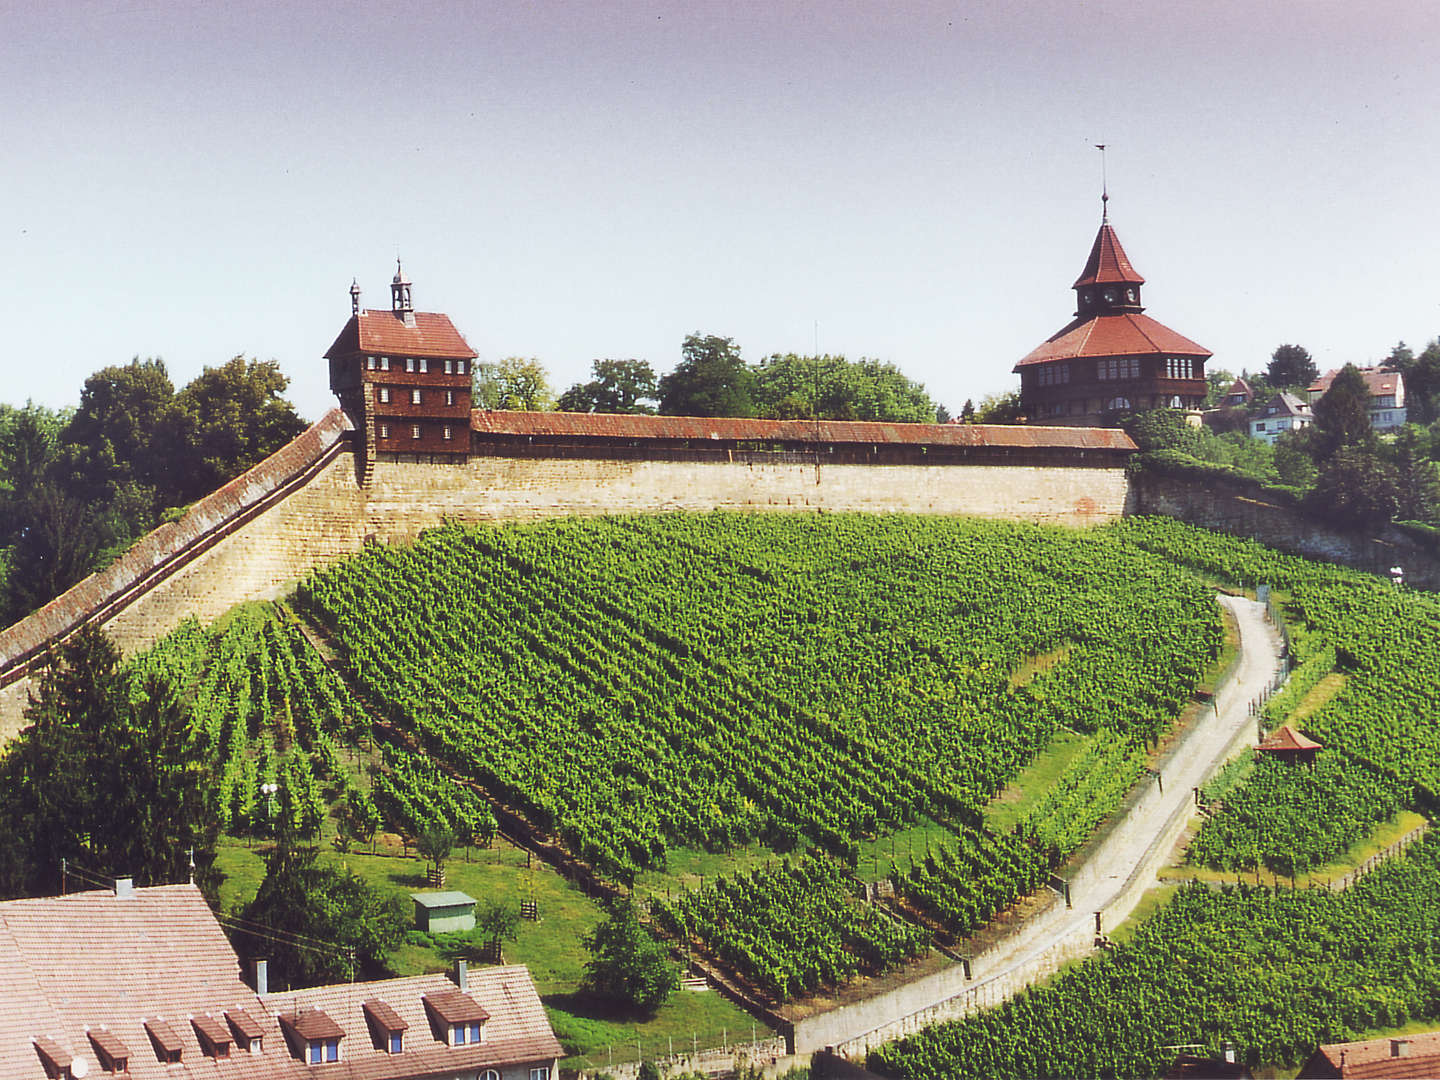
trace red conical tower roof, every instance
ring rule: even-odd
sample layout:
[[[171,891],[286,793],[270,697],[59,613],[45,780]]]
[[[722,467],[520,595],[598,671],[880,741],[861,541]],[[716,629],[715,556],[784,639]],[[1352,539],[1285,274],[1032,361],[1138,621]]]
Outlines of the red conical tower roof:
[[[1071,287],[1076,288],[1087,285],[1117,283],[1140,285],[1145,281],[1132,266],[1120,243],[1112,226],[1106,222],[1102,222],[1083,272]]]

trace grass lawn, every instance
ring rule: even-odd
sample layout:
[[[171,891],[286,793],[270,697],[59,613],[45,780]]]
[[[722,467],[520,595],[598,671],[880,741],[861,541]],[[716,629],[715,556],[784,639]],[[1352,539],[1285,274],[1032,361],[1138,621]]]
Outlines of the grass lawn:
[[[892,867],[908,867],[918,860],[922,860],[929,848],[956,844],[956,835],[944,826],[927,818],[923,818],[917,823],[892,834],[860,842],[857,869],[858,878],[867,883],[891,876]]]

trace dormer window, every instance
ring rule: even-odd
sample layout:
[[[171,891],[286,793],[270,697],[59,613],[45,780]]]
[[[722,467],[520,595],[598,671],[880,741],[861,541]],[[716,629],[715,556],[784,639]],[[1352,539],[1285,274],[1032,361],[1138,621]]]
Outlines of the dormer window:
[[[180,1039],[171,1026],[163,1020],[157,1019],[145,1022],[144,1027],[151,1040],[157,1056],[157,1060],[166,1064],[177,1064],[181,1062],[183,1045]]]
[[[488,1018],[488,1013],[469,995],[457,989],[442,991],[424,996],[423,1001],[432,1018],[436,1035],[450,1046],[478,1045],[484,1041],[484,1023]]]
[[[404,1033],[409,1026],[389,1004],[376,998],[363,1003],[362,1008],[371,1031],[374,1045],[390,1054],[401,1054],[404,1048]]]
[[[192,1018],[192,1024],[196,1032],[203,1052],[210,1057],[220,1059],[229,1057],[231,1045],[230,1033],[227,1027],[216,1018],[207,1015]]]
[[[74,1075],[72,1071],[73,1058],[69,1051],[47,1036],[33,1039],[33,1044],[40,1059],[46,1075],[51,1080],[71,1080]]]
[[[118,1037],[105,1028],[92,1030],[88,1033],[102,1071],[109,1073],[124,1073],[128,1071],[129,1050]]]
[[[285,1013],[280,1016],[281,1025],[285,1030],[293,1052],[308,1064],[313,1065],[335,1062],[341,1059],[340,1043],[345,1033],[333,1019],[319,1009],[306,1008],[294,1013]]]

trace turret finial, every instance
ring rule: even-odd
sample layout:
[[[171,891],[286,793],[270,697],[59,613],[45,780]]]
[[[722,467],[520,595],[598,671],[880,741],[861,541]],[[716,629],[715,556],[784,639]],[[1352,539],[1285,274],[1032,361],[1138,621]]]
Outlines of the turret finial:
[[[1108,223],[1108,180],[1106,168],[1106,159],[1105,152],[1107,144],[1093,144],[1101,152],[1102,170],[1102,224]]]

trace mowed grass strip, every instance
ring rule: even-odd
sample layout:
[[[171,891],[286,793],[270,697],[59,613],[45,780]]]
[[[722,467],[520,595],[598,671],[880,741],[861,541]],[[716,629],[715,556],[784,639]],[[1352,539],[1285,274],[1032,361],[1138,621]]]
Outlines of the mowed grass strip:
[[[1066,729],[1059,729],[1029,764],[989,802],[984,811],[986,825],[995,833],[1008,832],[1054,785],[1076,757],[1083,752],[1091,738]]]

